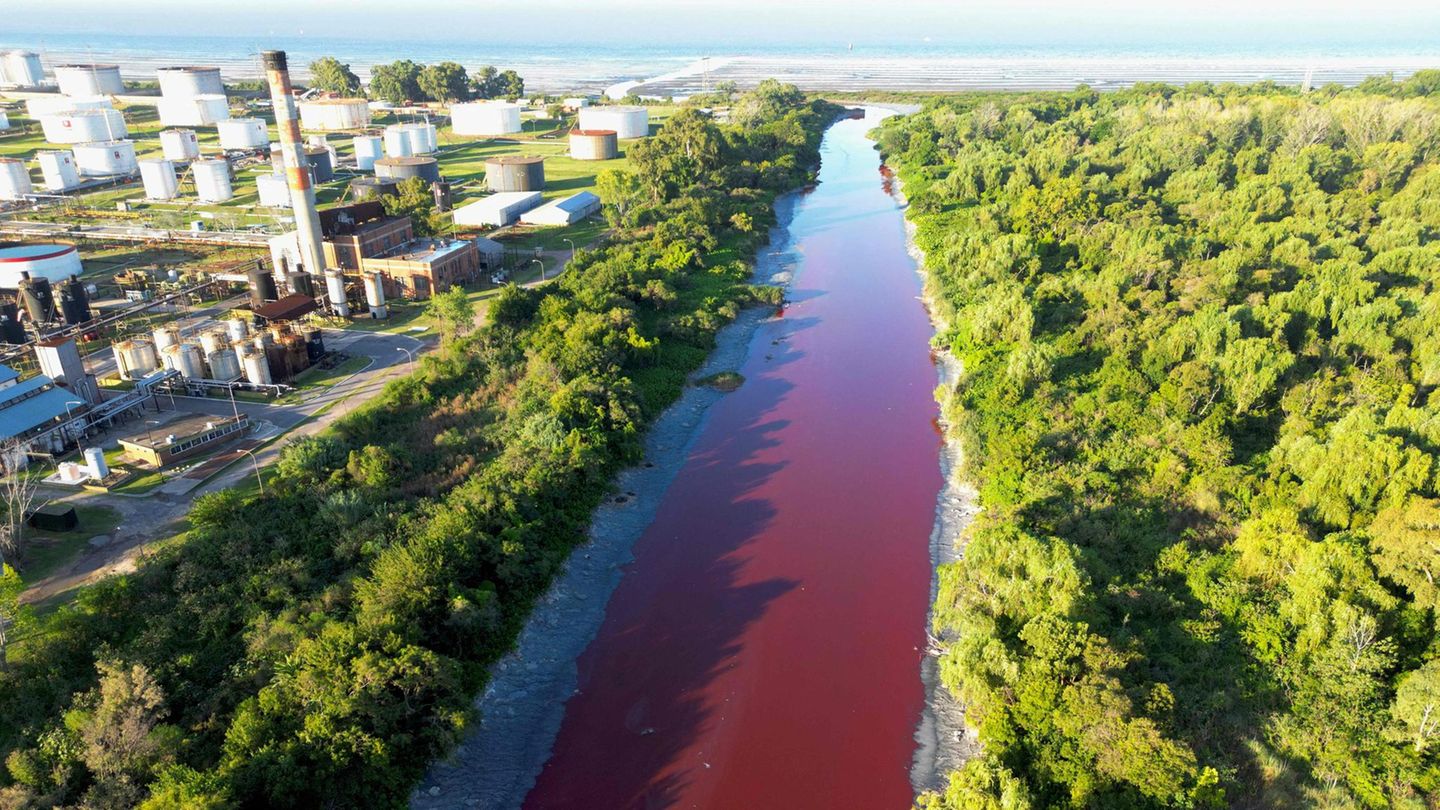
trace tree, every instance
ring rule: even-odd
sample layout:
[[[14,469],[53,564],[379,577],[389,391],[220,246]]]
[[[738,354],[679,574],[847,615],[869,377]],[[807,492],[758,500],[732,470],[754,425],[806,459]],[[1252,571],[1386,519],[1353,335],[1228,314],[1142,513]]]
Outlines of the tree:
[[[448,341],[464,334],[473,327],[475,317],[474,306],[463,288],[455,286],[444,292],[433,294],[426,308],[426,314],[436,320],[443,339]]]
[[[157,766],[173,758],[178,729],[161,724],[160,720],[165,702],[164,692],[146,666],[101,660],[97,665],[101,683],[87,698],[90,708],[80,710],[67,723],[78,728],[83,747],[82,759],[95,778],[87,805],[134,806],[143,795],[143,778]]]
[[[410,218],[415,232],[418,236],[429,236],[444,231],[447,226],[445,212],[437,211],[434,198],[429,186],[423,178],[415,177],[404,180],[397,185],[397,194],[383,197],[382,204],[388,215]]]
[[[1440,501],[1426,498],[1412,498],[1403,506],[1394,506],[1378,512],[1370,530],[1374,552],[1373,562],[1379,573],[1406,588],[1412,595],[1417,606],[1440,611],[1440,584],[1436,581],[1440,574]]]
[[[7,653],[10,634],[23,624],[29,615],[27,610],[17,600],[26,587],[15,569],[0,561],[0,672],[4,672],[8,667]]]
[[[604,169],[596,176],[596,192],[602,201],[607,222],[614,228],[621,229],[630,228],[636,226],[635,215],[643,203],[645,191],[637,175],[631,171],[619,169]]]
[[[0,518],[4,519],[0,526],[0,563],[18,558],[23,552],[24,531],[33,509],[45,505],[35,503],[38,497],[40,480],[38,476],[26,475],[23,468],[11,469],[9,475],[0,480]],[[16,459],[24,459],[24,451],[17,443],[11,442],[0,448],[0,455],[10,467],[14,467]]]
[[[474,97],[482,99],[496,99],[503,98],[514,100],[524,94],[524,80],[513,70],[498,71],[494,66],[484,66],[471,81]]]
[[[417,86],[429,99],[440,102],[464,101],[470,97],[470,80],[464,67],[454,61],[446,61],[424,67],[417,77]]]
[[[357,94],[361,89],[361,81],[348,65],[331,56],[325,56],[309,64],[311,79],[310,84],[312,88],[331,93],[348,96]]]
[[[420,65],[410,60],[399,60],[389,64],[377,65],[373,68],[369,85],[370,96],[396,104],[402,104],[408,101],[421,99],[424,95],[419,85],[419,77],[422,69]]]
[[[1428,662],[1418,669],[1402,676],[1398,681],[1395,700],[1391,710],[1394,717],[1408,729],[1414,750],[1422,754],[1432,739],[1440,738],[1440,658]]]

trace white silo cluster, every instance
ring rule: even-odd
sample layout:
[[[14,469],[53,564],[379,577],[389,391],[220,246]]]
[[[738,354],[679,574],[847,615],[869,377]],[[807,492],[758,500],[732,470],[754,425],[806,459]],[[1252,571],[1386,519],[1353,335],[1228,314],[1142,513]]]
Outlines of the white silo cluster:
[[[354,138],[352,143],[358,170],[367,171],[372,171],[376,160],[384,156],[383,149],[383,137],[374,135],[361,135]]]
[[[199,156],[198,138],[192,129],[168,129],[160,132],[160,140],[164,158],[173,161],[187,161],[195,159]]]
[[[264,120],[257,118],[233,118],[216,123],[221,148],[227,150],[252,150],[267,146],[269,142],[268,130]]]
[[[428,122],[416,123],[395,124],[386,127],[384,137],[386,155],[390,157],[409,157],[434,153],[438,145],[434,126]]]
[[[464,136],[493,137],[522,131],[522,105],[508,102],[495,102],[475,102],[454,104],[450,109],[452,128],[456,135]]]
[[[228,161],[222,158],[216,159],[198,159],[191,162],[191,171],[198,198],[204,202],[216,203],[225,202],[233,198],[233,189]]]
[[[578,128],[584,130],[613,130],[619,139],[629,139],[647,137],[649,130],[648,109],[642,106],[597,106],[581,108],[578,113]]]
[[[66,150],[49,150],[38,152],[36,156],[43,176],[46,189],[50,191],[67,191],[80,185],[80,179],[73,152]]]
[[[30,179],[28,169],[22,160],[14,158],[0,158],[0,200],[23,200],[28,195],[33,194],[33,186]]]
[[[74,155],[77,168],[82,177],[107,178],[134,174],[139,170],[133,140],[115,140],[81,144],[74,146]]]
[[[0,54],[0,85],[26,88],[39,86],[43,80],[43,71],[40,58],[35,52],[19,50],[7,50]]]
[[[229,119],[229,107],[219,68],[209,67],[178,66],[161,68],[156,72],[162,97],[157,105],[161,123],[167,126],[205,126]]]
[[[178,197],[178,182],[174,162],[165,158],[153,158],[139,161],[139,167],[142,181],[147,199],[156,200],[170,200]]]

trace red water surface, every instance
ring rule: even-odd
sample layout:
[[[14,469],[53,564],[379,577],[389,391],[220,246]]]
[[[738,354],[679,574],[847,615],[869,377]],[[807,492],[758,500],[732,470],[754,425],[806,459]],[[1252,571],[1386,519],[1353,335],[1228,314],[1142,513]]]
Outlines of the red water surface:
[[[801,200],[790,228],[799,254],[787,310],[755,333],[741,388],[718,401],[611,599],[602,629],[579,661],[579,692],[569,702],[553,753],[525,804],[529,808],[908,808],[913,798],[908,775],[924,694],[919,676],[930,578],[928,545],[941,478],[929,325],[905,242],[902,215],[886,189],[877,154],[864,134],[876,119],[837,122],[826,135],[819,186]]]

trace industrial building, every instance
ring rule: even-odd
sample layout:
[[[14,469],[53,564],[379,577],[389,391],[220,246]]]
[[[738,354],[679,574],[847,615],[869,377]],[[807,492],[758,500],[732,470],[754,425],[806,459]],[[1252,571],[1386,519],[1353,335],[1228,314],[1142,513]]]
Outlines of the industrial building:
[[[67,433],[77,435],[84,430],[85,403],[81,402],[69,391],[56,386],[51,378],[41,375],[21,381],[18,373],[8,366],[0,365],[0,442],[18,445],[19,453],[0,459],[7,471],[23,468],[27,461],[24,454],[31,451],[53,453],[64,449]]]
[[[498,227],[511,224],[518,220],[521,214],[539,205],[543,195],[538,190],[528,192],[505,192],[493,194],[477,201],[455,209],[453,213],[454,221],[457,226],[480,227]]]
[[[158,469],[205,452],[244,435],[251,428],[248,416],[243,413],[233,417],[197,416],[162,425],[162,431],[119,439],[120,446],[131,460]]]
[[[336,268],[358,273],[362,258],[377,256],[414,239],[412,222],[407,218],[388,216],[379,201],[367,201],[352,205],[329,209],[319,214],[323,269]],[[273,265],[284,273],[303,265],[297,235],[293,232],[269,239]]]
[[[550,202],[521,214],[520,219],[522,223],[539,226],[566,226],[582,220],[600,209],[601,201],[599,197],[589,191],[582,191],[568,197]]]
[[[381,274],[386,295],[415,299],[425,299],[435,292],[443,292],[456,284],[464,284],[477,278],[488,268],[475,244],[469,240],[455,240],[439,238],[415,239],[376,256],[361,259],[361,271]]]

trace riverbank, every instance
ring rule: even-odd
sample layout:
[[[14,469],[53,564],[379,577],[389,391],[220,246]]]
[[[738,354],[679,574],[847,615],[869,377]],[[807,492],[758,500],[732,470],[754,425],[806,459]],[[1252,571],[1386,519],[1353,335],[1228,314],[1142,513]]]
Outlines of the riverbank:
[[[933,636],[934,605],[938,596],[939,568],[962,559],[964,534],[980,510],[977,490],[963,477],[963,450],[946,417],[949,397],[964,371],[960,361],[940,345],[932,348],[939,378],[936,395],[940,408],[939,425],[944,437],[939,466],[945,483],[936,500],[935,523],[930,539],[932,570],[927,630],[930,641],[921,664],[921,678],[926,694],[925,707],[914,736],[917,745],[910,779],[916,794],[943,789],[949,774],[982,752],[977,735],[966,719],[964,706],[942,683],[939,676],[939,658],[945,642]],[[949,328],[934,300],[934,291],[926,266],[926,257],[915,239],[916,225],[905,215],[906,245],[922,283],[922,298],[937,335],[943,335]],[[885,164],[890,173],[892,194],[903,208],[909,207],[900,178]]]
[[[435,764],[412,798],[411,807],[420,810],[460,807],[519,808],[548,758],[565,713],[566,701],[577,691],[577,661],[601,627],[609,599],[621,580],[623,567],[632,560],[631,548],[653,521],[668,488],[683,467],[703,429],[710,407],[727,394],[709,385],[693,385],[653,423],[646,438],[644,461],[617,476],[614,496],[594,512],[586,544],[576,549],[545,597],[538,602],[513,651],[495,667],[490,683],[476,705],[481,721],[447,761]],[[756,258],[752,282],[787,288],[796,256],[788,227],[801,191],[776,198],[777,223],[769,232],[769,247]],[[715,347],[704,365],[691,376],[695,380],[723,372],[736,373],[746,360],[755,330],[774,315],[772,310],[752,307],[717,334]]]

